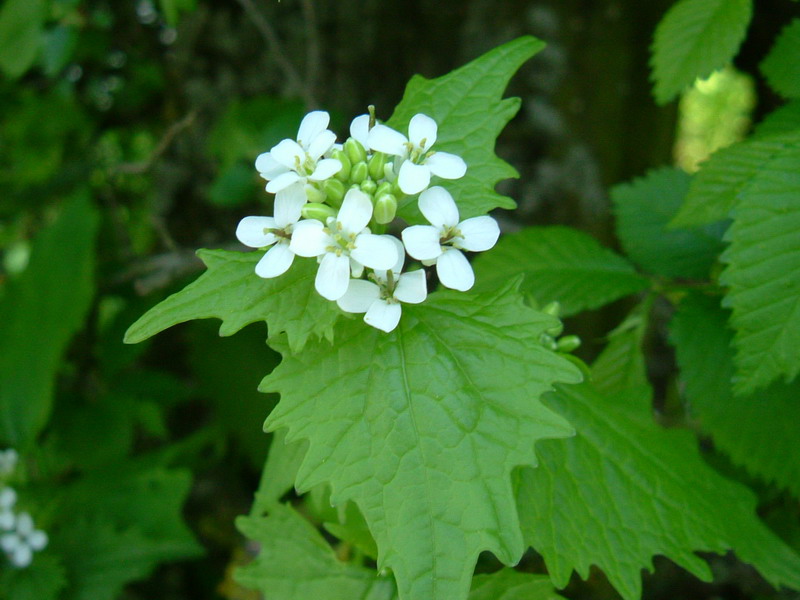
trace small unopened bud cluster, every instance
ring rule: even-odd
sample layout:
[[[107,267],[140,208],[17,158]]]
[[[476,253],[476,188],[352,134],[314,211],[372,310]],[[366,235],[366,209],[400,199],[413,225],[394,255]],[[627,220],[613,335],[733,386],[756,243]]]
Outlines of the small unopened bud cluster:
[[[288,270],[297,256],[317,259],[319,266],[314,287],[321,296],[336,303],[344,312],[363,313],[365,322],[386,332],[394,330],[401,317],[400,303],[421,303],[427,296],[427,281],[424,268],[403,273],[406,254],[427,266],[435,266],[439,280],[446,287],[464,292],[474,285],[474,273],[464,253],[492,249],[500,234],[496,221],[487,215],[461,220],[453,196],[442,186],[429,187],[433,175],[446,181],[462,178],[468,167],[459,156],[431,149],[437,139],[438,125],[429,115],[417,114],[409,121],[408,136],[377,122],[372,106],[368,114],[358,116],[351,122],[349,139],[337,145],[335,133],[327,129],[330,115],[322,110],[309,113],[301,123],[296,140],[285,139],[256,159],[256,168],[267,182],[266,191],[275,194],[275,209],[273,217],[250,216],[240,222],[235,235],[245,246],[267,250],[254,271],[262,278],[278,277]],[[396,223],[398,206],[408,204],[416,194],[419,211],[431,224],[405,227],[398,236],[385,233],[388,225]]]
[[[545,331],[540,337],[540,343],[545,347],[551,350],[566,353],[570,353],[577,349],[581,345],[581,341],[579,337],[575,335],[569,335],[560,337],[563,330],[563,323],[559,324]],[[545,306],[542,311],[555,317],[559,318],[561,308],[558,302],[554,301]]]
[[[13,476],[18,460],[18,453],[13,449],[8,449],[0,452],[0,547],[11,565],[17,568],[26,568],[32,563],[35,552],[43,550],[47,546],[48,540],[47,534],[43,531],[35,528],[34,520],[28,512],[16,511],[17,491],[7,483]]]

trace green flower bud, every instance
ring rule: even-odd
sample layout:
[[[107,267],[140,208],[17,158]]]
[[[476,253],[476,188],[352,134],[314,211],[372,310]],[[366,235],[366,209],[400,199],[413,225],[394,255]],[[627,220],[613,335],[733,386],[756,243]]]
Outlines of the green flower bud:
[[[379,184],[374,194],[375,197],[379,197],[385,194],[392,194],[393,185],[389,182],[385,181]]]
[[[301,213],[304,218],[311,219],[316,219],[325,223],[329,217],[336,217],[336,211],[331,207],[325,204],[313,202],[304,205],[301,210]]]
[[[540,336],[539,340],[542,346],[553,351],[557,350],[557,344],[553,337],[543,332]]]
[[[557,301],[553,301],[545,306],[541,311],[545,313],[553,316],[558,317],[560,313],[560,303]]]
[[[370,178],[368,178],[361,182],[360,187],[361,190],[370,195],[374,194],[377,188],[377,184]]]
[[[563,337],[559,339],[557,343],[557,347],[558,351],[566,353],[570,353],[576,349],[581,345],[581,341],[579,337],[575,335],[569,335]]]
[[[345,152],[341,150],[337,150],[333,153],[332,157],[340,161],[343,167],[335,175],[336,178],[343,182],[347,181],[349,177],[352,166],[352,164],[349,158]]]
[[[386,193],[379,196],[375,204],[373,213],[373,217],[378,224],[388,224],[393,220],[396,214],[397,206],[397,201],[394,195]]]
[[[387,155],[381,152],[376,152],[370,159],[368,163],[369,171],[370,176],[375,180],[381,179],[384,175],[385,166],[387,161]]]
[[[325,201],[326,196],[325,192],[314,185],[310,184],[306,184],[304,188],[308,201],[311,202],[321,203]]]
[[[359,162],[354,164],[351,170],[349,179],[351,183],[359,184],[365,180],[368,174],[368,167],[366,162]]]
[[[559,336],[563,331],[563,323],[559,322],[558,324],[552,327],[545,330],[545,333],[554,337]]]
[[[353,138],[348,138],[344,144],[344,150],[353,164],[361,162],[366,162],[367,158],[367,154],[365,149],[358,141]]]
[[[329,203],[333,206],[337,207],[341,206],[346,189],[344,183],[338,179],[329,179],[324,182],[323,187]]]

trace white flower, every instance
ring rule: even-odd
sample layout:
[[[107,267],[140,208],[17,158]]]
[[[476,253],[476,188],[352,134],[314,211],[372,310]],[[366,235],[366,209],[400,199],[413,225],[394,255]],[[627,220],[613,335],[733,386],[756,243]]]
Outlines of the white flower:
[[[368,132],[368,145],[375,150],[400,157],[398,184],[403,193],[411,195],[418,193],[427,188],[432,174],[445,179],[458,179],[466,173],[466,163],[459,157],[453,154],[430,150],[437,138],[438,127],[435,121],[422,113],[413,116],[409,123],[409,138],[385,125],[377,124]]]
[[[284,139],[268,152],[263,153],[257,157],[255,165],[261,176],[269,182],[266,187],[267,192],[276,193],[297,182],[305,183],[309,180],[314,181],[324,181],[334,175],[343,167],[339,160],[329,158],[319,159],[334,146],[336,135],[327,128],[330,118],[326,111],[314,111],[307,114],[301,122],[296,141],[289,139]]]
[[[373,208],[369,196],[357,188],[351,188],[346,194],[337,216],[329,218],[326,226],[316,220],[303,220],[295,226],[290,245],[291,251],[300,256],[318,258],[320,265],[315,281],[315,287],[322,296],[330,300],[339,300],[347,290],[350,279],[351,267],[354,273],[359,274],[364,266],[375,269],[389,269],[398,261],[396,246],[384,236],[371,234],[367,226],[371,218]]]
[[[369,114],[363,114],[354,118],[351,123],[349,131],[350,131],[350,136],[361,144],[366,149],[370,148],[368,140],[370,130],[369,126],[370,116]]]
[[[239,241],[249,247],[258,248],[272,246],[258,263],[255,269],[256,274],[263,278],[277,277],[287,271],[296,256],[289,247],[292,234],[301,216],[301,211],[306,202],[306,197],[302,184],[295,184],[283,189],[277,193],[275,200],[275,217],[248,216],[241,220],[236,231],[236,236]]]
[[[10,475],[14,470],[18,461],[18,453],[12,447],[4,451],[0,451],[0,475]]]
[[[459,222],[458,209],[452,197],[443,187],[433,187],[421,194],[419,198],[419,209],[433,226],[416,225],[406,228],[401,234],[408,254],[426,264],[436,264],[438,278],[444,286],[461,291],[469,290],[474,285],[474,272],[460,249],[474,252],[488,250],[494,246],[499,236],[499,228],[495,220],[488,216],[473,217]]]
[[[22,568],[29,566],[32,562],[33,552],[42,550],[47,546],[48,536],[44,531],[35,529],[33,520],[29,514],[23,512],[17,516],[15,532],[0,535],[0,547],[7,555],[9,560],[15,567]]]
[[[395,329],[401,317],[401,309],[400,302],[416,304],[423,302],[427,295],[426,279],[424,269],[401,274],[405,254],[401,241],[391,236],[387,236],[398,248],[398,262],[389,270],[375,270],[372,275],[375,283],[361,279],[351,280],[346,293],[336,302],[344,312],[357,313],[365,313],[364,322],[388,333]]]

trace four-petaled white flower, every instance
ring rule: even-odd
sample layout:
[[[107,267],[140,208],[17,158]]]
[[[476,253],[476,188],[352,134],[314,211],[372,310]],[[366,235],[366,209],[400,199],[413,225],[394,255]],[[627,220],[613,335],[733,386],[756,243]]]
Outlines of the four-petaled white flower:
[[[355,313],[365,313],[364,320],[367,324],[386,332],[394,330],[399,322],[402,312],[400,302],[415,304],[423,302],[427,295],[425,271],[421,269],[401,274],[405,253],[401,242],[393,236],[385,236],[398,246],[398,262],[389,270],[375,270],[371,276],[374,282],[359,279],[350,281],[347,291],[337,302],[340,308],[346,312]]]
[[[368,142],[371,149],[400,157],[398,185],[405,194],[413,195],[427,189],[432,174],[445,179],[458,179],[466,173],[466,164],[461,158],[453,154],[430,150],[437,138],[438,127],[435,121],[426,115],[420,113],[411,118],[407,137],[385,125],[377,124],[368,132]]]
[[[497,223],[492,217],[486,215],[459,221],[458,209],[451,195],[443,188],[438,186],[428,189],[419,196],[419,209],[432,226],[418,225],[409,227],[402,231],[402,238],[409,255],[428,264],[435,264],[440,282],[446,287],[462,291],[470,289],[474,283],[474,272],[460,249],[474,252],[488,250],[494,246],[500,233]]]
[[[337,216],[329,218],[326,225],[317,220],[310,219],[296,223],[289,248],[294,254],[306,257],[317,257],[321,263],[315,279],[315,287],[322,296],[330,300],[337,300],[343,296],[349,287],[351,268],[357,277],[364,267],[383,270],[390,269],[398,260],[396,246],[385,236],[371,234],[367,226],[372,216],[373,207],[369,196],[357,188],[351,188],[346,194]]]
[[[22,568],[29,566],[32,562],[33,552],[42,550],[47,546],[48,536],[44,531],[35,529],[33,520],[28,513],[23,512],[17,515],[15,531],[0,536],[0,546],[7,556],[9,560],[15,567]]]
[[[301,183],[282,189],[275,197],[274,217],[249,216],[241,220],[237,228],[236,235],[237,239],[248,247],[259,248],[272,246],[258,263],[255,269],[256,274],[263,278],[277,277],[287,271],[293,262],[295,254],[290,247],[290,240],[301,216],[301,211],[306,202],[306,196]]]
[[[336,135],[327,128],[330,118],[326,111],[314,111],[307,114],[302,121],[298,132],[297,141],[284,139],[269,151],[258,156],[255,165],[262,177],[268,181],[266,192],[276,193],[295,183],[318,182],[328,179],[337,173],[342,167],[341,161],[330,158],[319,159],[334,146]]]

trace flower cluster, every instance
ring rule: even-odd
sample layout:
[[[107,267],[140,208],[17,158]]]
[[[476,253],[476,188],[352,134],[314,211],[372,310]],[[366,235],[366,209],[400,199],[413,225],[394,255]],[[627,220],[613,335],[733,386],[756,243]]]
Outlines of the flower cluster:
[[[460,179],[466,173],[467,165],[458,155],[433,150],[439,130],[434,119],[419,113],[409,121],[408,136],[376,122],[371,106],[370,113],[358,116],[351,122],[349,139],[337,145],[335,133],[327,129],[330,115],[322,110],[309,113],[302,120],[296,140],[285,139],[256,159],[256,169],[267,182],[266,191],[275,194],[274,216],[249,216],[240,221],[235,236],[246,246],[267,250],[254,270],[262,278],[279,277],[291,267],[296,256],[318,259],[319,267],[315,280],[316,291],[348,313],[364,313],[364,322],[386,332],[393,331],[401,318],[401,303],[422,303],[427,296],[427,279],[423,268],[403,273],[406,254],[427,266],[434,266],[441,284],[452,289],[466,291],[474,285],[474,273],[463,251],[476,252],[491,249],[499,237],[499,228],[494,218],[482,216],[461,220],[453,196],[442,186],[429,187],[433,176],[446,180]],[[418,193],[418,208],[430,224],[405,227],[397,237],[386,232],[388,226],[395,223],[398,206],[407,204]]]
[[[0,483],[4,483],[0,488],[0,547],[11,564],[18,568],[25,568],[32,563],[34,552],[43,550],[47,546],[48,540],[47,534],[43,531],[35,528],[33,519],[28,512],[16,512],[17,492],[13,487],[4,484],[6,479],[13,474],[18,458],[17,452],[11,448],[0,452]]]

